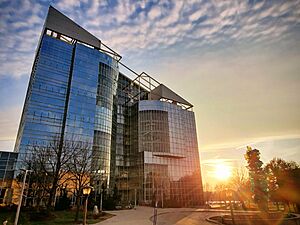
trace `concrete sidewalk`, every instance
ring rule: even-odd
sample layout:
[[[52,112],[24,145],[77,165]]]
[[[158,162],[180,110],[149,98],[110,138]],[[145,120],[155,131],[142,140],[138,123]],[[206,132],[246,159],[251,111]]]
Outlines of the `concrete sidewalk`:
[[[152,207],[148,207],[138,206],[136,210],[132,209],[130,210],[126,210],[108,211],[106,212],[114,215],[116,216],[96,224],[94,225],[151,225],[154,223],[149,219],[153,216],[154,210]],[[214,210],[207,210],[191,208],[166,208],[164,209],[158,208],[157,212],[158,216],[165,213],[188,212],[193,212],[216,211]],[[228,210],[222,210],[224,213],[224,211],[228,212]],[[218,211],[222,211],[220,210],[215,210]]]
[[[153,215],[153,208],[149,207],[137,207],[135,211],[135,209],[128,210],[108,211],[106,212],[114,215],[116,216],[96,224],[95,225],[145,225],[152,225],[152,223],[149,218]]]
[[[228,210],[211,209],[191,208],[163,208],[165,209],[157,208],[158,220],[157,225],[197,225],[199,224],[204,225],[213,224],[205,219],[215,215],[229,214],[231,212]],[[114,217],[98,223],[93,225],[153,225],[151,219],[154,213],[154,209],[152,207],[148,207],[138,206],[136,210],[132,209],[130,210],[126,210],[108,211],[106,212],[115,215]],[[245,213],[245,211],[241,210],[235,210],[234,213]],[[246,211],[248,213],[259,212],[257,211]]]

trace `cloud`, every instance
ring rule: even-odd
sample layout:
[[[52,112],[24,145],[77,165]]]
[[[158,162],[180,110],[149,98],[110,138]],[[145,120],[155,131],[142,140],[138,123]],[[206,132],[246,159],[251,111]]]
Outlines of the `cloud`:
[[[202,17],[207,15],[208,7],[207,8],[208,4],[205,4],[205,5],[201,7],[194,12],[190,15],[189,16],[189,20],[192,21],[192,22],[197,20]]]
[[[25,75],[29,75],[32,64],[34,53],[41,30],[42,29],[43,19],[40,15],[42,9],[42,5],[26,0],[20,2],[14,1],[10,1],[6,7],[1,7],[0,12],[2,22],[1,26],[0,45],[0,61],[1,69],[0,76],[8,76],[19,77]]]
[[[200,80],[192,85],[199,85],[196,95],[200,97],[201,82],[208,84],[203,81],[204,63],[199,55],[209,54],[216,49],[222,49],[245,44],[255,47],[255,43],[271,44],[281,40],[297,41],[299,45],[300,0],[284,1],[223,1],[219,0],[211,1],[192,0],[184,1],[179,0],[141,1],[128,0],[116,1],[93,1],[89,0],[77,1],[73,0],[53,1],[14,0],[14,1],[0,1],[0,63],[1,67],[0,77],[9,76],[16,80],[25,76],[29,76],[37,44],[46,14],[50,3],[80,25],[85,28],[119,53],[127,60],[141,67],[147,66],[152,69],[151,64],[162,67],[162,62],[173,62],[167,72],[174,81],[174,75],[170,69],[173,65],[181,63],[186,66],[180,75],[181,80],[187,79],[185,75],[192,71],[190,67],[201,65],[196,73],[203,77],[193,77],[194,80]],[[290,142],[300,139],[299,135],[293,133],[286,135],[246,138],[231,142],[218,143],[213,145],[202,145],[200,150],[203,166],[209,175],[211,165],[222,163],[236,165],[237,160],[243,161],[243,153],[245,145],[250,145],[263,150],[264,162],[276,155],[292,158],[299,157],[299,145],[277,144],[281,142]],[[22,107],[12,106],[8,108],[0,108],[0,150],[12,150],[14,143]],[[212,76],[221,76],[224,71],[213,70],[220,65],[216,64],[210,70],[209,80],[213,81],[203,88],[202,93],[219,88],[218,84],[220,77],[214,80]],[[210,103],[218,106],[219,102],[213,101],[212,96],[223,95],[233,101],[223,90],[219,91],[208,97]],[[219,127],[209,131],[211,123],[208,127],[203,127],[202,132],[212,133],[216,136],[223,131]],[[238,76],[243,77],[243,71],[239,67],[231,70],[226,74],[242,73]],[[193,61],[184,61],[189,57],[181,57],[184,53],[192,55],[197,54]],[[287,79],[288,73],[283,72],[284,76],[280,77],[280,86],[282,86],[282,78]],[[231,128],[237,130],[231,137],[236,138],[239,134],[239,128]],[[230,82],[230,78],[222,80],[222,86],[226,86],[226,82]],[[210,105],[202,105],[203,109],[196,112],[200,115],[201,110],[206,110]],[[186,90],[191,86],[180,83],[179,88],[185,86]],[[249,82],[250,77],[246,77],[242,82]],[[166,60],[161,60],[166,54],[170,58]],[[234,63],[241,65],[242,61],[238,59]],[[230,66],[225,55],[222,59]],[[256,64],[252,65],[247,59],[247,64],[253,68]],[[213,63],[217,59],[213,57],[209,60]],[[254,83],[259,86],[260,78]],[[262,96],[268,93],[263,89]],[[199,105],[205,100],[201,98]],[[292,90],[289,85],[287,92]],[[243,123],[238,121],[239,127]],[[260,54],[254,57],[260,58]],[[273,127],[269,125],[271,132]],[[261,129],[255,127],[255,131]],[[216,71],[220,73],[211,74]],[[223,70],[224,64],[221,64]],[[211,156],[211,160],[207,155]]]
[[[300,134],[294,133],[296,134],[290,134],[271,136],[259,137],[246,139],[233,142],[228,142],[216,144],[208,145],[202,147],[200,151],[203,152],[211,152],[225,150],[225,151],[229,149],[242,150],[246,149],[247,146],[255,146],[255,145],[260,143],[274,141],[283,140],[300,139]]]
[[[251,140],[240,141],[233,143],[224,143],[216,145],[212,145],[207,148],[202,148],[200,151],[201,157],[202,173],[204,182],[208,182],[212,184],[220,183],[219,181],[214,179],[214,170],[217,165],[224,165],[228,166],[233,169],[236,168],[245,168],[246,162],[244,158],[244,154],[246,150],[246,146],[251,146],[251,147],[259,149],[261,154],[261,160],[265,163],[269,162],[273,157],[279,157],[287,161],[295,161],[299,164],[300,154],[300,134],[291,134],[289,135],[268,136],[264,137],[254,138]]]
[[[0,133],[0,150],[6,150],[10,151],[13,150],[16,135],[20,118],[22,107],[20,106],[14,106],[0,110],[0,128],[1,126]]]
[[[287,140],[296,139],[300,139],[300,134],[291,134],[287,135],[280,135],[272,136],[260,137],[252,139],[250,142],[240,146],[236,147],[236,149],[246,148],[246,146],[251,146],[259,143],[273,141]]]
[[[80,7],[80,3],[81,5],[80,1],[76,0],[63,0],[59,2],[56,5],[59,9],[63,10],[67,10],[76,8]]]
[[[215,166],[219,164],[224,164],[234,162],[238,160],[235,158],[229,159],[231,158],[213,158],[215,159],[211,159],[201,160],[201,164],[204,165],[211,166]]]
[[[171,26],[175,23],[179,21],[180,19],[181,14],[181,10],[182,10],[184,6],[184,2],[182,1],[174,1],[173,4],[170,5],[170,10],[166,12],[165,16],[159,21],[158,26],[164,27]]]
[[[264,7],[265,2],[263,1],[259,2],[258,3],[254,5],[253,10],[256,11],[262,9],[263,5]]]
[[[188,48],[192,47],[213,46],[227,41],[238,42],[245,40],[254,42],[277,40],[294,31],[295,25],[299,24],[300,12],[299,0],[282,2],[278,1],[270,3],[266,2],[250,3],[243,1],[166,1],[150,2],[127,0],[113,3],[109,1],[87,1],[64,0],[53,2],[54,6],[81,25],[85,27],[92,33],[123,55],[144,54],[148,51],[154,49],[158,52],[181,43],[188,43],[180,47]],[[18,77],[18,76],[29,75],[34,52],[47,10],[48,4],[27,0],[22,1],[9,1],[2,5],[0,9],[1,20],[0,24],[2,32],[0,37],[1,45],[0,60],[1,66],[5,65],[0,72],[0,76],[7,75]]]
[[[160,7],[156,6],[157,7],[153,7],[148,13],[148,16],[150,20],[154,20],[155,19],[161,15],[161,12]]]

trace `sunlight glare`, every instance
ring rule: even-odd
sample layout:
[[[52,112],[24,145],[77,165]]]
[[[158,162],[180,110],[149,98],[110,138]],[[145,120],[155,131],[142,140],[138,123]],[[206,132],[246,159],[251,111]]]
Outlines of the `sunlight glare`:
[[[229,166],[222,164],[221,165],[217,165],[215,169],[215,177],[220,180],[227,180],[231,175],[231,168]]]

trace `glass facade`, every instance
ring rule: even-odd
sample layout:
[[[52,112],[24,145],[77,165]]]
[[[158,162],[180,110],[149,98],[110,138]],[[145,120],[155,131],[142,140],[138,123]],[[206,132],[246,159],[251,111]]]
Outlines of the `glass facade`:
[[[136,107],[129,107],[131,100],[128,94],[124,89],[129,86],[131,87],[133,93],[143,92],[143,98],[147,98],[147,92],[137,85],[131,85],[132,80],[120,73],[118,81],[117,96],[116,102],[117,102],[116,116],[117,116],[115,148],[113,151],[112,155],[116,155],[112,161],[114,165],[112,169],[111,180],[112,178],[116,186],[121,197],[121,201],[125,203],[133,202],[135,195],[135,189],[137,188],[136,179],[138,171],[137,168],[137,159],[138,155],[136,154],[138,134],[137,123],[135,122],[136,112]]]
[[[34,63],[31,76],[26,98],[15,147],[15,151],[19,153],[20,160],[24,157],[24,154],[30,153],[32,147],[36,145],[41,146],[47,146],[51,141],[59,139],[62,131],[68,87],[68,82],[70,73],[73,50],[74,46],[45,35],[42,41]]]
[[[26,155],[30,154],[33,147],[38,146],[48,146],[55,141],[56,142],[77,141],[85,144],[93,153],[93,172],[104,181],[108,187],[110,171],[110,160],[112,136],[113,104],[116,93],[118,74],[118,64],[113,58],[97,50],[80,43],[75,43],[71,44],[56,38],[44,34],[42,38],[40,46],[33,68],[15,147],[15,151],[19,153],[19,159],[18,168],[23,167],[22,162]]]
[[[127,86],[131,84],[131,80],[121,74],[119,74],[117,93],[117,103],[116,116],[117,118],[115,148],[113,161],[114,165],[111,176],[115,184],[122,199],[120,200],[123,202],[129,202],[129,195],[128,197],[129,190],[129,172],[130,164],[129,160],[130,158],[129,153],[130,147],[128,139],[129,137],[128,131],[129,129],[128,116],[128,112],[126,104],[130,99],[123,90]]]
[[[97,92],[96,113],[94,137],[93,152],[93,156],[94,166],[98,175],[97,180],[99,187],[104,184],[107,188],[109,188],[111,153],[113,151],[114,143],[113,126],[115,123],[115,118],[113,113],[114,109],[114,101],[116,97],[118,74],[119,74],[117,64],[114,64],[110,66],[100,62],[99,71]]]
[[[86,144],[92,153],[92,184],[98,193],[104,188],[111,194],[110,190],[118,191],[124,204],[133,203],[136,197],[140,204],[150,204],[154,201],[158,201],[166,206],[188,206],[201,204],[203,198],[199,157],[197,142],[194,113],[187,108],[181,107],[177,100],[183,99],[174,93],[169,96],[175,96],[176,100],[163,101],[163,99],[151,100],[154,94],[139,82],[143,77],[132,80],[119,72],[119,64],[116,58],[101,48],[101,42],[79,26],[67,20],[69,28],[68,33],[82,39],[71,38],[47,29],[49,21],[41,37],[33,66],[14,151],[19,153],[18,169],[22,167],[25,156],[30,154],[35,146],[47,146],[54,141],[59,142],[60,149],[64,142],[75,141]],[[91,42],[97,45],[98,41],[100,46],[85,44]],[[163,89],[170,93],[170,89]]]
[[[195,121],[193,111],[183,110],[180,106],[168,102],[148,100],[139,102],[138,116],[139,136],[139,147],[140,161],[138,169],[140,170],[139,185],[139,199],[148,204],[156,199],[166,206],[185,206],[198,205],[203,200],[201,175]]]
[[[18,154],[13,152],[0,151],[0,181],[3,181],[12,179],[14,175],[15,164],[17,160]]]
[[[4,203],[6,198],[8,197],[10,189],[12,185],[12,181],[14,176],[15,165],[17,160],[18,154],[13,152],[0,151],[0,204]]]

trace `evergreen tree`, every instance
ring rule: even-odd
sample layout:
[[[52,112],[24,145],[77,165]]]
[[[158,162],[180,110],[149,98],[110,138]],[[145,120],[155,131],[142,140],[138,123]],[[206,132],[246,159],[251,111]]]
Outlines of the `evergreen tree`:
[[[248,164],[249,175],[251,186],[251,190],[253,194],[252,198],[253,198],[254,201],[258,206],[261,211],[267,211],[268,209],[268,188],[266,178],[266,176],[262,167],[263,163],[260,159],[260,154],[259,150],[255,149],[250,148],[252,147],[247,146],[247,150],[245,155],[244,156]]]

